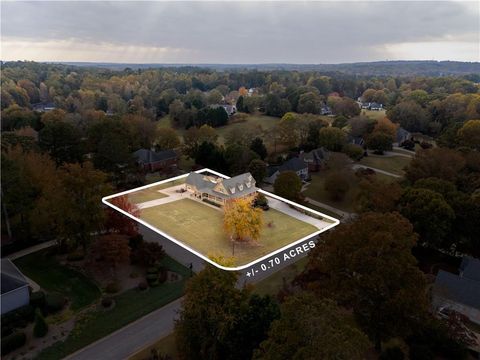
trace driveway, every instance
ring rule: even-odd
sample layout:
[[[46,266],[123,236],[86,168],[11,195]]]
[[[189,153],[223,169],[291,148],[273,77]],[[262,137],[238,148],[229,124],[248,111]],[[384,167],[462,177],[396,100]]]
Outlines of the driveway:
[[[402,178],[402,176],[389,172],[379,169],[372,167],[359,164],[354,164],[350,167],[355,170],[359,168],[371,169],[375,171],[376,172],[387,175],[393,177],[398,178]]]

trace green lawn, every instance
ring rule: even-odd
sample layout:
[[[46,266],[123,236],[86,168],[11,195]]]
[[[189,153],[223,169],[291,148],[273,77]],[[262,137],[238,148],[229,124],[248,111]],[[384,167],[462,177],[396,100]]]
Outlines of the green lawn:
[[[283,287],[284,283],[290,284],[295,277],[304,269],[308,261],[308,257],[305,257],[292,264],[274,273],[267,278],[260,281],[254,285],[254,292],[260,295],[272,295],[274,298]]]
[[[376,120],[384,118],[386,115],[386,111],[384,110],[376,111],[364,109],[362,109],[361,112],[361,114]]]
[[[363,158],[357,163],[367,166],[380,169],[398,175],[404,175],[403,167],[404,168],[410,163],[411,159],[403,156],[384,157],[371,155]]]
[[[185,183],[185,178],[172,181],[162,184],[154,186],[141,190],[136,191],[128,194],[128,198],[131,203],[137,204],[153,200],[163,198],[168,196],[160,192],[160,190]]]
[[[206,256],[215,256],[232,257],[232,244],[223,230],[223,212],[192,199],[183,199],[174,202],[141,210],[141,218],[163,231],[181,241]],[[235,245],[235,265],[242,265],[258,258],[316,231],[316,227],[273,209],[264,212],[264,221],[265,225],[259,240],[259,245]],[[273,222],[273,227],[267,227],[268,222]]]
[[[185,283],[189,275],[189,270],[167,256],[163,259],[162,264],[169,269],[181,274],[185,277],[179,282],[163,284],[157,287],[151,288],[143,293],[136,289],[129,290],[117,296],[113,297],[115,301],[115,306],[111,311],[100,310],[92,311],[82,315],[76,322],[73,331],[64,342],[58,342],[40,353],[37,359],[60,359],[121,328],[133,321],[161,307],[182,296]]]
[[[359,189],[358,184],[358,180],[356,176],[349,176],[350,188],[347,192],[343,200],[339,201],[331,200],[328,193],[324,188],[325,179],[328,175],[329,171],[323,171],[311,174],[311,181],[307,188],[303,193],[305,195],[315,200],[326,204],[336,208],[343,211],[350,212],[354,212],[355,204],[355,200],[358,194]]]
[[[71,303],[71,309],[75,311],[89,305],[99,298],[101,294],[99,289],[95,283],[79,272],[62,265],[51,254],[51,250],[47,249],[24,256],[14,261],[15,265],[27,276],[36,282],[46,291],[59,293],[67,297]]]

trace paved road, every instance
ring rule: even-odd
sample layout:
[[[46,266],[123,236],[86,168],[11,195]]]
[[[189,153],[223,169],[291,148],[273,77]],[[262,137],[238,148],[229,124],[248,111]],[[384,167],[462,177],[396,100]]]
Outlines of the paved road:
[[[161,338],[166,336],[173,331],[174,325],[174,320],[181,305],[182,297],[122,328],[106,337],[99,340],[80,350],[73,354],[69,355],[66,359],[73,360],[115,360],[126,359],[132,354]]]

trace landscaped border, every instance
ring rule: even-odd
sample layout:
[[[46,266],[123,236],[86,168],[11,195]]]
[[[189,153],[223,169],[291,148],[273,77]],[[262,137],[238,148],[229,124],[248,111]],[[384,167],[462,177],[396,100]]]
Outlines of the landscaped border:
[[[312,233],[264,256],[256,260],[241,266],[235,267],[227,267],[219,264],[202,254],[193,249],[181,241],[171,236],[145,221],[110,203],[108,200],[117,197],[172,181],[187,177],[188,173],[140,187],[110,195],[102,198],[102,203],[129,217],[164,237],[194,254],[204,260],[220,269],[228,271],[237,271],[249,268],[253,265],[266,259],[285,250],[334,227],[341,222],[337,219],[294,202],[271,193],[257,187],[257,191],[269,197],[271,197],[321,217],[332,221],[332,224],[322,229]],[[207,172],[223,178],[228,179],[229,177],[208,168],[205,168],[194,172],[199,173]]]

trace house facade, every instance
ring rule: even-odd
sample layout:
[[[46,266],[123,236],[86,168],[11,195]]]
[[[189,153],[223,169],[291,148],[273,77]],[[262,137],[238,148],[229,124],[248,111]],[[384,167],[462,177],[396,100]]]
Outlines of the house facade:
[[[267,183],[273,184],[280,173],[287,171],[293,171],[299,176],[302,181],[307,181],[309,178],[309,167],[306,162],[302,159],[298,157],[293,157],[285,162],[279,166],[269,166],[267,169],[267,177],[263,180]]]
[[[249,198],[253,199],[256,195],[257,191],[255,179],[253,177],[250,173],[245,173],[228,179],[202,174],[192,172],[187,176],[185,188],[190,194],[192,198],[213,203],[219,206],[224,206],[227,201],[234,199],[245,198]]]
[[[326,167],[326,163],[330,156],[330,152],[322,147],[323,148],[318,148],[306,153],[305,152],[300,154],[299,158],[303,160],[307,164],[309,172],[316,172]]]
[[[3,314],[29,304],[30,298],[29,284],[27,280],[16,266],[8,259],[2,259],[1,262],[1,314]]]
[[[133,155],[136,159],[137,163],[142,169],[145,172],[150,172],[170,170],[177,167],[178,163],[178,156],[176,152],[172,150],[168,150],[157,152],[147,149],[140,149],[133,153]]]

